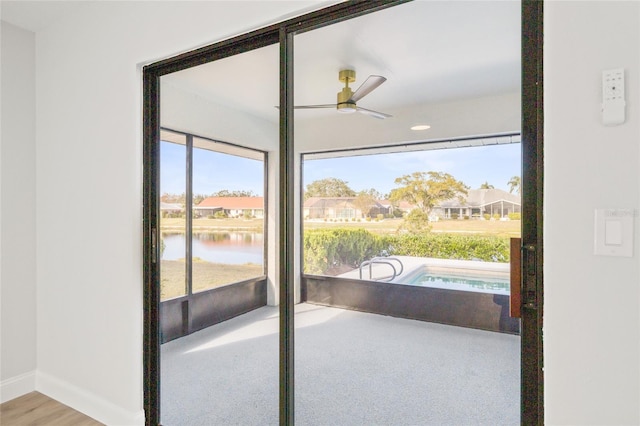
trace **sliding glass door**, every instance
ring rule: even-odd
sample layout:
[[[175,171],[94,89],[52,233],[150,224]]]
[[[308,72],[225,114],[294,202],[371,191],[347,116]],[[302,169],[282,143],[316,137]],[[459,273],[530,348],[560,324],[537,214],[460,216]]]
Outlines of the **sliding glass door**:
[[[395,406],[379,414],[367,392],[397,378],[379,357],[389,347],[396,352],[405,345],[394,337],[374,343],[366,338],[366,330],[342,343],[360,342],[360,351],[336,355],[341,349],[341,332],[355,330],[346,326],[323,335],[313,333],[334,322],[313,305],[296,303],[310,300],[311,282],[354,271],[381,288],[388,284],[372,278],[387,277],[381,267],[397,274],[404,267],[384,259],[393,253],[381,246],[361,259],[339,259],[327,255],[335,240],[315,238],[315,254],[306,240],[312,225],[384,224],[385,219],[407,221],[404,232],[439,231],[428,223],[436,217],[474,231],[469,224],[511,225],[519,220],[528,274],[519,283],[527,298],[522,305],[522,422],[534,424],[542,420],[542,276],[540,219],[542,209],[541,2],[508,3],[371,1],[345,2],[144,67],[145,98],[145,406],[148,424],[160,424],[160,401],[163,394],[163,424],[197,423],[190,413],[209,407],[203,416],[213,423],[244,423],[238,418],[261,419],[261,424],[331,422],[375,422],[377,416],[418,401],[414,387],[393,393]],[[430,164],[409,145],[447,143],[457,147],[488,137],[520,137],[523,173],[510,172],[509,178],[521,177],[520,208],[513,196],[467,205],[469,191],[497,189],[508,192],[507,183],[488,178],[475,187],[449,171],[442,157]],[[328,167],[313,181],[303,164],[362,149],[375,150],[387,146],[414,153],[397,165],[396,188],[379,188],[380,169],[367,165],[357,178],[370,181],[355,188]],[[428,206],[392,190],[409,185],[413,171],[426,180],[452,179],[461,184],[453,196]],[[187,364],[177,360],[179,354],[215,360],[211,367],[199,367],[176,382],[164,374],[164,366]],[[315,180],[343,180],[354,193],[349,200],[328,200],[345,195],[313,194]],[[398,388],[411,383],[411,370],[429,368],[428,360],[400,351],[395,360],[406,367]],[[204,175],[218,161],[241,173],[216,179],[228,183],[218,188]],[[251,186],[232,187],[262,161],[263,191]],[[185,176],[169,179],[185,188],[183,199],[160,174],[185,163]],[[224,320],[265,305],[272,310],[246,324]],[[221,393],[191,392],[182,403],[170,389],[188,388],[196,381]],[[192,338],[177,338],[200,330],[210,340],[178,350],[178,344]],[[347,366],[363,380],[341,387],[342,376],[329,375]],[[229,260],[239,246],[248,246],[239,265]],[[252,202],[228,204],[232,197],[263,198],[263,203]],[[522,72],[519,55],[495,53],[512,50],[522,41]],[[167,401],[181,406],[175,418],[164,405]],[[260,383],[254,377],[263,365],[269,377]],[[407,162],[423,159],[422,167],[406,171]],[[315,297],[336,296],[315,286]],[[446,406],[446,399],[418,410]],[[370,268],[362,263],[377,257],[381,260]],[[230,362],[222,362],[224,350],[231,350]],[[206,255],[213,247],[221,248],[213,258]],[[352,288],[351,297],[364,295]],[[344,361],[353,354],[355,365]],[[394,167],[391,157],[384,166]]]
[[[269,189],[268,166],[278,143],[277,108],[278,91],[269,82],[278,82],[277,47],[272,45],[162,76],[160,80],[160,104],[162,109],[159,151],[160,212],[159,217],[160,309],[159,322],[161,345],[160,367],[162,425],[234,423],[240,413],[245,419],[256,418],[277,422],[277,374],[262,374],[276,369],[278,358],[278,308],[274,306],[275,293],[273,265],[268,266],[269,215],[275,207],[268,201],[275,191]],[[267,88],[239,96],[237,89],[241,84]],[[262,73],[256,73],[247,65],[255,60],[261,63]],[[248,407],[240,412],[229,401]]]
[[[294,40],[295,74],[294,94],[295,144],[302,157],[300,214],[302,225],[303,301],[296,327],[296,417],[303,424],[520,424],[520,320],[509,316],[509,238],[521,236],[521,200],[518,188],[509,188],[508,181],[521,175],[520,123],[520,11],[518,3],[412,2],[297,35]],[[493,398],[477,398],[478,388]]]

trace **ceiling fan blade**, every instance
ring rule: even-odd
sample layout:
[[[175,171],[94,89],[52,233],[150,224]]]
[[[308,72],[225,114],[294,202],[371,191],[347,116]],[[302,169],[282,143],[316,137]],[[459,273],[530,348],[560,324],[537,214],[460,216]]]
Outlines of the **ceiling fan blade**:
[[[393,116],[388,114],[363,108],[358,106],[357,108],[356,106],[356,110],[361,113],[372,116],[372,117],[380,119],[390,118]]]
[[[351,97],[350,101],[356,102],[371,92],[385,82],[386,78],[381,76],[375,75],[370,75],[365,81],[354,93]]]
[[[312,109],[331,108],[335,108],[338,106],[335,104],[322,104],[320,105],[310,105],[294,106],[294,109]],[[274,108],[279,109],[279,106],[274,106]]]
[[[336,104],[322,104],[320,105],[308,105],[298,106],[294,106],[294,109],[311,109],[330,108],[336,108]]]

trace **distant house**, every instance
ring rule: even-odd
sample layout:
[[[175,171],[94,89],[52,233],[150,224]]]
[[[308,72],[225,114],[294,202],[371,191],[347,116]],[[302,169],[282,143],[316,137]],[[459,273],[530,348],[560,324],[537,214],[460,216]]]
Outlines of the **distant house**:
[[[384,206],[380,201],[374,201],[374,203],[368,211],[364,212],[355,205],[356,197],[310,197],[304,202],[303,209],[303,217],[306,219],[344,219],[361,218],[367,215],[374,216],[378,214],[389,214],[391,208]]]
[[[386,200],[381,200],[377,201],[382,205],[383,208],[387,209],[389,214],[394,215],[394,212],[399,211],[403,214],[412,210],[417,207],[416,206],[406,201],[402,200],[394,202],[390,200],[384,199]]]
[[[205,217],[215,215],[216,212],[223,212],[230,217],[242,217],[246,215],[253,217],[260,218],[264,218],[264,197],[207,197],[193,208],[196,217]]]
[[[174,215],[178,215],[184,213],[184,208],[182,204],[176,203],[172,203],[160,202],[160,210],[163,217],[171,217]]]
[[[472,218],[479,218],[486,214],[493,216],[497,214],[502,218],[506,217],[511,213],[521,213],[521,199],[519,195],[513,194],[500,189],[476,189],[469,190],[467,196],[461,200],[456,198],[442,202],[437,206],[433,208],[432,213],[442,218],[451,218],[457,216],[461,218],[465,216]]]

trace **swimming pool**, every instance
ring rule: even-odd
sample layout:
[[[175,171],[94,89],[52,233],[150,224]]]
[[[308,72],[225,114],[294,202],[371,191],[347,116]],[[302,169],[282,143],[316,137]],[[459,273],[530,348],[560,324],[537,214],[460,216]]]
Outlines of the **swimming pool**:
[[[399,284],[456,290],[510,295],[510,289],[509,280],[501,276],[486,274],[486,273],[481,276],[475,276],[471,274],[455,273],[450,274],[440,271],[434,272],[430,272],[428,267],[421,267],[394,281]]]

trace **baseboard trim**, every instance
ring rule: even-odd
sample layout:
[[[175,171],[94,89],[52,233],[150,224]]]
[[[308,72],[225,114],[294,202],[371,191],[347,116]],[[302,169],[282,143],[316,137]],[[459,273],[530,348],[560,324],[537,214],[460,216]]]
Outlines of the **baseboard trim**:
[[[35,390],[36,382],[36,371],[31,371],[2,381],[0,384],[0,403],[3,403],[19,397]]]
[[[107,425],[122,426],[137,426],[145,424],[144,411],[132,412],[125,410],[106,400],[89,392],[46,373],[40,371],[36,372],[35,390],[48,396],[98,421]]]

